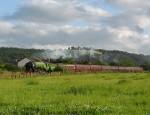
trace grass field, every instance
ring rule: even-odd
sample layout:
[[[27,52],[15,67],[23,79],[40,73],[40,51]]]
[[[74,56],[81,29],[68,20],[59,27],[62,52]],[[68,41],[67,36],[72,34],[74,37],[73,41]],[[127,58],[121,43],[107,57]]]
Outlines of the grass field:
[[[9,115],[9,114],[20,115],[24,114],[27,115],[33,115],[37,114],[41,115],[50,114],[63,115],[61,114],[68,115],[92,115],[90,114],[97,115],[139,115],[150,115],[150,73],[102,73],[100,74],[84,74],[68,75],[48,77],[45,76],[41,77],[39,76],[34,78],[10,79],[0,79],[0,114]]]

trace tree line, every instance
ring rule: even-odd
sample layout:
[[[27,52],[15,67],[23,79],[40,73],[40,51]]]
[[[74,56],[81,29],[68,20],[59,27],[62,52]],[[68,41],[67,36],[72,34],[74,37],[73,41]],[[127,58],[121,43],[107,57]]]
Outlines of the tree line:
[[[78,54],[78,58],[77,56],[76,59],[73,53],[74,51],[83,50],[91,50],[90,48],[82,47],[71,47],[66,50],[72,54],[74,56],[68,57],[60,57],[57,59],[44,59],[44,61],[47,60],[51,62],[51,63],[55,63],[74,64],[89,64],[102,65],[121,66],[140,66],[144,68],[145,70],[149,70],[150,72],[150,56],[148,56],[140,54],[136,54],[120,51],[111,51],[100,49],[94,49],[94,51],[99,52],[92,55],[88,53],[84,54]],[[28,58],[32,59],[33,58],[38,58],[42,59],[44,58],[41,54],[46,50],[35,49],[31,49],[13,48],[6,48],[2,47],[1,49],[0,47],[0,70],[6,69],[7,70],[17,70],[17,62],[19,59]]]

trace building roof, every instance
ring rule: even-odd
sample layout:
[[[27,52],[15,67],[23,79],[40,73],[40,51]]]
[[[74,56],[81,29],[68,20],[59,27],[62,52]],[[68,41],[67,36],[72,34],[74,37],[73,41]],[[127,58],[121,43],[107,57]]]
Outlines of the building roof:
[[[31,60],[27,58],[25,58],[21,60],[18,62],[18,67],[22,68],[23,67],[24,67],[26,63],[30,62]]]

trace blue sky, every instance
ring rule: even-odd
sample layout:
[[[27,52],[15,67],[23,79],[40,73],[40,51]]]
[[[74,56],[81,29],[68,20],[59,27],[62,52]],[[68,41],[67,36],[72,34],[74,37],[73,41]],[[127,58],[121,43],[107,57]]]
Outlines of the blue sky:
[[[150,0],[94,0],[1,0],[0,9],[0,46],[12,47],[35,48],[43,48],[41,49],[50,48],[58,48],[70,46],[84,46],[96,48],[116,50],[121,50],[130,52],[139,53],[150,54],[150,17],[149,12],[150,4]]]
[[[20,0],[1,0],[0,7],[0,16],[1,16],[5,15],[9,13],[13,13],[16,9],[20,3]]]

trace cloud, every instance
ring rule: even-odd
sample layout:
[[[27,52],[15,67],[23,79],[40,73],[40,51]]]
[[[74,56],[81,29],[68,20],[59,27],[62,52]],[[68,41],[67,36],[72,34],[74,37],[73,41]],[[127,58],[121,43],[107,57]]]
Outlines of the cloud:
[[[116,1],[112,0],[106,0],[109,4],[114,5],[115,5],[120,8],[117,10],[121,10],[121,13],[111,17],[111,18],[108,19],[108,21],[113,22],[111,21],[115,21],[115,23],[116,25],[118,20],[118,24],[124,24],[126,25],[127,23],[127,26],[132,25],[137,25],[143,27],[143,28],[147,26],[150,26],[150,1],[148,0],[140,1],[142,0],[114,0]]]
[[[150,2],[149,0],[140,1],[142,0],[114,0],[116,1],[112,0],[105,0],[108,2],[114,5],[118,5],[117,6],[122,8],[122,7],[128,10],[140,10],[138,11],[143,10],[147,9],[148,8],[149,10]],[[143,9],[144,7],[145,9]]]
[[[87,5],[81,5],[79,4],[81,3],[74,0],[72,1],[68,0],[64,1],[60,0],[58,3],[58,0],[41,0],[43,1],[37,0],[31,0],[30,2],[26,2],[21,6],[20,6],[14,14],[3,17],[8,20],[15,20],[32,22],[43,23],[53,24],[62,23],[64,23],[62,24],[72,22],[75,20],[94,21],[98,20],[97,21],[102,17],[108,16],[109,14],[108,12],[100,8],[96,8],[92,6]]]
[[[142,1],[140,0],[105,0],[105,2],[108,6],[106,7],[113,7],[113,10],[119,10],[120,12],[115,13],[115,11],[106,10],[105,6],[101,7],[94,3],[100,3],[99,0],[93,0],[95,1],[92,5],[92,0],[56,0],[28,0],[23,2],[13,14],[9,15],[6,14],[0,21],[0,46],[9,46],[31,48],[42,48],[46,49],[51,48],[55,49],[60,48],[65,48],[72,45],[75,46],[85,46],[97,48],[112,49],[121,50],[130,52],[150,54],[150,28],[150,11],[149,7],[150,3],[149,0]]]
[[[24,23],[17,25],[10,26],[10,25],[5,22],[9,28],[7,32],[8,33],[3,33],[3,42],[6,46],[10,46],[30,48],[51,48],[56,49],[56,47],[61,48],[65,48],[68,46],[85,46],[98,48],[126,50],[130,52],[138,52],[141,46],[150,42],[149,38],[148,37],[150,36],[144,37],[143,37],[138,33],[126,27],[116,28],[106,27],[108,28],[90,27],[85,27],[79,28],[81,27],[67,26],[69,25],[59,27],[55,26],[42,24],[32,23]],[[4,27],[0,26],[0,29]],[[148,52],[144,51],[142,52],[146,53]],[[6,24],[1,24],[1,25],[5,25]],[[143,38],[144,39],[146,40],[144,42]]]

